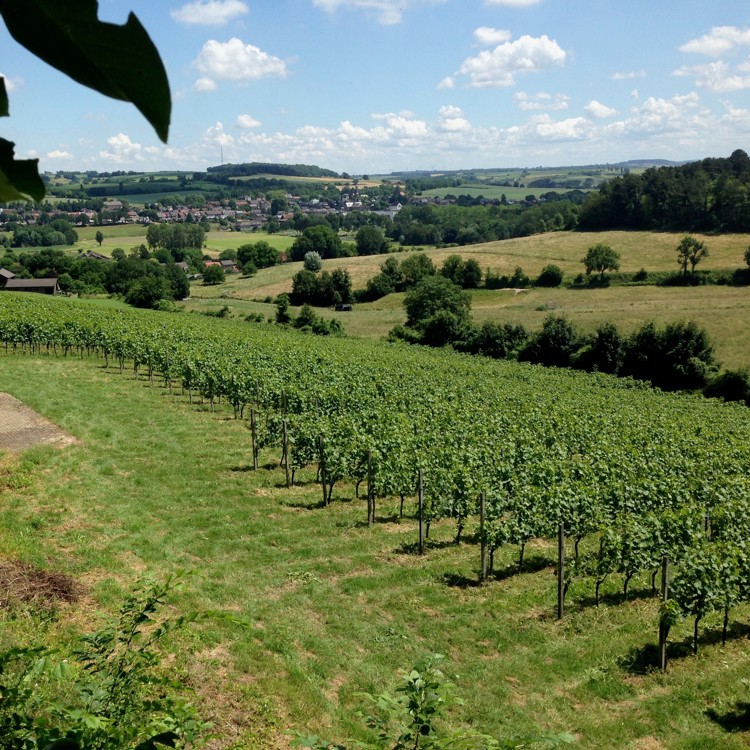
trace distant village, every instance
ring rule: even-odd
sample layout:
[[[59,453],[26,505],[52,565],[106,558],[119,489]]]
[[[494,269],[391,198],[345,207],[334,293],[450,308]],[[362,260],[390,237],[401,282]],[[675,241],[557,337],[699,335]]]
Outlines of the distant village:
[[[402,208],[402,203],[390,204],[384,210],[366,196],[360,197],[356,191],[351,194],[345,192],[337,206],[318,198],[306,199],[290,194],[285,195],[286,209],[273,212],[273,201],[260,197],[246,196],[234,199],[206,201],[204,206],[146,204],[142,209],[122,200],[102,200],[100,209],[80,208],[65,210],[50,202],[41,207],[12,207],[0,208],[0,228],[10,228],[19,224],[31,226],[60,217],[68,220],[75,226],[126,224],[175,223],[212,223],[220,230],[250,232],[268,228],[270,222],[276,222],[279,228],[288,228],[297,216],[322,217],[332,214],[347,214],[353,212],[367,212],[394,218]],[[410,198],[409,203],[451,204],[452,199]]]

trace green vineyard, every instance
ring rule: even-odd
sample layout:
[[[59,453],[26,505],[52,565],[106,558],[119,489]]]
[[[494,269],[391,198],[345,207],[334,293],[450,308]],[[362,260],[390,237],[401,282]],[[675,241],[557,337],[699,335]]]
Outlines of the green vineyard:
[[[563,527],[570,547],[560,586],[562,599],[574,581],[586,582],[598,603],[602,582],[619,575],[625,598],[633,575],[649,571],[655,593],[656,579],[665,557],[671,566],[670,599],[661,607],[664,632],[681,617],[693,617],[696,650],[701,619],[713,611],[724,613],[724,639],[734,605],[750,600],[750,417],[746,408],[703,398],[659,393],[637,382],[458,356],[452,353],[358,341],[320,340],[262,325],[234,324],[197,317],[127,311],[98,311],[84,303],[5,295],[0,298],[0,337],[5,351],[67,357],[99,356],[110,369],[131,369],[152,381],[159,380],[172,393],[211,405],[230,404],[235,418],[247,422],[249,451],[257,468],[260,449],[278,448],[288,487],[299,470],[316,466],[322,507],[331,502],[335,485],[350,481],[367,499],[367,522],[376,522],[378,499],[400,497],[400,504],[419,502],[420,536],[414,551],[423,550],[433,523],[450,518],[455,524],[455,543],[470,539],[482,549],[481,576],[492,575],[496,550],[514,544],[520,571],[524,569],[524,551],[531,540],[555,539]]]

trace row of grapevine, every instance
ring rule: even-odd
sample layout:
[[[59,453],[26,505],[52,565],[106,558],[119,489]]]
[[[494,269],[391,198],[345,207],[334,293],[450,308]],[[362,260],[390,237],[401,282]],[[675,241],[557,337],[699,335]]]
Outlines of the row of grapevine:
[[[675,562],[675,598],[684,614],[693,614],[682,580],[698,579],[701,566],[715,570],[714,557],[697,555],[706,539],[710,550],[728,549],[727,558],[742,560],[748,551],[750,488],[745,476],[750,456],[750,422],[746,408],[695,397],[661,394],[633,381],[498,362],[374,342],[323,340],[263,326],[230,323],[194,316],[97,309],[83,303],[4,294],[0,298],[0,338],[6,351],[48,352],[62,356],[97,354],[123,371],[126,367],[209,404],[225,403],[251,428],[254,459],[262,447],[282,446],[290,483],[299,469],[317,464],[325,502],[332,500],[334,488],[345,480],[367,485],[368,519],[373,517],[376,497],[415,496],[419,472],[423,478],[424,521],[451,519],[456,523],[456,542],[478,515],[480,494],[486,503],[481,539],[492,558],[501,545],[517,544],[521,568],[527,543],[534,539],[554,537],[561,522],[574,542],[575,556],[566,570],[566,586],[578,578],[591,580],[597,596],[602,582],[614,574],[622,575],[624,592],[636,572],[656,571],[664,554]],[[749,587],[740,578],[730,598],[739,602]],[[582,541],[596,538],[598,550],[578,553]],[[705,517],[712,519],[712,537],[706,537]]]

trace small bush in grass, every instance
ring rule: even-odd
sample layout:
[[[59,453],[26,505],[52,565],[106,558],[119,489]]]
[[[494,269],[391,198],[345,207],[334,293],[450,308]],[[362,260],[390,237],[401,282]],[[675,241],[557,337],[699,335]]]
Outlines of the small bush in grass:
[[[558,287],[562,284],[563,278],[563,271],[556,265],[550,264],[544,267],[534,283],[539,287],[553,288]]]

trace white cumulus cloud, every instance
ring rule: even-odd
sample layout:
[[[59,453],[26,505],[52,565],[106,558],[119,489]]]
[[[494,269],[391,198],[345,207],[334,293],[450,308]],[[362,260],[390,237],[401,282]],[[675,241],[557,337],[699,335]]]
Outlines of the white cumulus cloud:
[[[54,150],[46,153],[46,158],[53,160],[65,160],[73,158],[73,154],[67,151],[63,150]]]
[[[206,92],[213,91],[217,89],[217,85],[215,81],[208,77],[202,77],[195,81],[193,88],[199,92]]]
[[[676,76],[694,78],[696,87],[704,88],[716,93],[726,93],[743,90],[750,89],[750,75],[741,75],[741,72],[747,72],[743,65],[735,71],[726,62],[716,61],[705,65],[691,66],[685,66],[675,71]]]
[[[568,109],[569,104],[569,99],[566,95],[560,94],[552,95],[546,92],[541,92],[532,95],[525,92],[517,92],[513,98],[519,108],[523,111],[537,111],[544,110],[551,111]]]
[[[499,6],[519,8],[527,7],[538,4],[542,0],[485,0],[485,4],[491,6]]]
[[[507,30],[491,28],[493,27],[482,26],[475,30],[474,35],[478,42],[485,46],[495,45],[509,41],[512,37],[511,32]]]
[[[585,109],[591,116],[599,119],[611,117],[617,114],[617,110],[603,104],[596,100],[591,100],[585,107]]]
[[[245,43],[235,37],[224,43],[212,39],[206,42],[194,64],[205,76],[208,81],[224,80],[238,82],[247,82],[267,77],[286,77],[288,73],[286,61],[265,52],[253,45]],[[209,90],[207,82],[202,90]]]
[[[249,129],[256,128],[261,126],[261,122],[255,118],[248,114],[242,114],[237,117],[237,126],[244,129]]]
[[[331,13],[339,9],[363,11],[383,25],[392,25],[400,23],[403,19],[403,14],[411,7],[422,4],[431,4],[444,2],[446,0],[313,0],[313,5]]]
[[[118,133],[117,135],[109,137],[107,141],[109,149],[100,151],[99,156],[101,160],[119,164],[131,162],[140,162],[143,158],[143,146],[139,143],[133,142],[129,136],[123,133]]]
[[[642,78],[646,76],[646,71],[642,69],[637,71],[617,72],[612,75],[612,80],[619,81],[627,80],[631,80],[639,78]]]
[[[224,25],[233,19],[248,13],[248,5],[240,0],[196,0],[195,2],[191,2],[178,9],[170,11],[172,18],[178,22],[197,25]]]
[[[556,42],[545,35],[538,37],[525,35],[514,41],[509,41],[499,45],[493,50],[484,50],[474,57],[467,58],[457,73],[468,77],[473,87],[507,87],[515,85],[517,75],[542,71],[564,64],[567,54]]]
[[[679,48],[682,52],[702,54],[712,57],[719,57],[733,50],[737,47],[750,45],[750,29],[742,29],[732,26],[721,26],[712,28],[710,33],[689,41]]]
[[[440,122],[440,127],[443,131],[452,132],[467,132],[472,130],[471,124],[464,116],[463,112],[459,107],[451,105],[442,106],[439,112]]]

